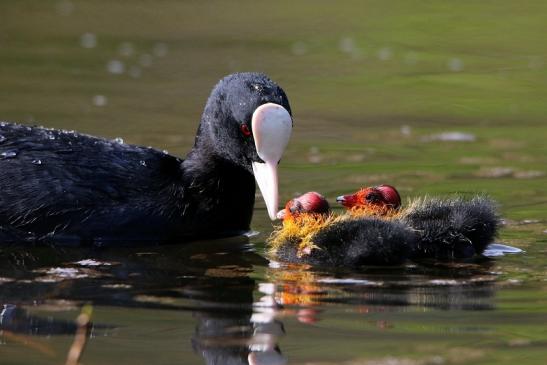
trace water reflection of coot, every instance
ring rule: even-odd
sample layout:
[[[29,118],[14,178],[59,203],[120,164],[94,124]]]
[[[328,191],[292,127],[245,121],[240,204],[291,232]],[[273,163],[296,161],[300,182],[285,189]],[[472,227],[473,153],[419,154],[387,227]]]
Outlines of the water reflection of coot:
[[[282,335],[282,325],[278,322],[271,327],[253,321],[253,292],[258,284],[249,275],[255,266],[263,266],[268,263],[260,256],[251,251],[246,236],[231,239],[197,243],[193,245],[176,245],[136,248],[72,249],[56,249],[41,247],[28,250],[6,249],[0,252],[0,275],[3,279],[0,294],[7,309],[0,329],[22,334],[43,336],[74,333],[75,327],[71,321],[33,315],[24,310],[26,304],[46,304],[61,300],[77,304],[91,301],[96,306],[112,306],[170,310],[191,311],[198,322],[191,342],[194,350],[204,358],[208,364],[247,364],[249,360],[276,354],[282,358],[277,347],[277,337]],[[95,324],[95,335],[108,334],[116,327],[116,323]]]

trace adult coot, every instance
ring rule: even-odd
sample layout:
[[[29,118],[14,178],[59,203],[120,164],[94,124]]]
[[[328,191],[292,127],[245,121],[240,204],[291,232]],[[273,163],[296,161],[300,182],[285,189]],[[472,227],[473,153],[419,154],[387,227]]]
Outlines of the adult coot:
[[[148,241],[160,242],[235,235],[249,229],[255,197],[255,177],[263,196],[270,216],[274,220],[278,201],[277,165],[290,137],[292,126],[291,110],[285,92],[263,73],[236,73],[223,78],[214,88],[206,104],[192,149],[184,160],[155,149],[135,146],[72,132],[0,122],[0,239],[22,241],[61,243],[88,243],[97,244]]]

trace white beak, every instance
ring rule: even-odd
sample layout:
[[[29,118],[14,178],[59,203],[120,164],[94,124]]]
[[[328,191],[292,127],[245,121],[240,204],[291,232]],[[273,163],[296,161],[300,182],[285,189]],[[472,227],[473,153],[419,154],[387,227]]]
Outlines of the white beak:
[[[285,108],[277,104],[271,103],[267,103],[262,105],[255,110],[252,117],[252,127],[257,154],[265,163],[253,162],[252,165],[254,174],[260,190],[265,201],[270,219],[275,220],[278,207],[278,187],[277,166],[285,149],[290,137],[292,129],[292,120],[290,115]]]

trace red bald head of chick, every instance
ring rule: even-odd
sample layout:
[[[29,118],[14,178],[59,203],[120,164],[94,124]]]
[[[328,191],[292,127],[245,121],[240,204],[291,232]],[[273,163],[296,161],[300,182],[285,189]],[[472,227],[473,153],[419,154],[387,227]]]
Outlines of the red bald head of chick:
[[[316,192],[308,192],[287,202],[285,209],[281,210],[277,213],[277,218],[284,220],[297,218],[304,214],[320,216],[327,216],[330,212],[330,207],[326,199],[320,194]]]
[[[337,202],[338,202],[348,209],[357,213],[362,212],[363,214],[378,215],[386,215],[399,209],[401,205],[401,199],[399,193],[393,186],[387,185],[380,185],[375,187],[366,187],[351,195],[345,195],[337,197]]]

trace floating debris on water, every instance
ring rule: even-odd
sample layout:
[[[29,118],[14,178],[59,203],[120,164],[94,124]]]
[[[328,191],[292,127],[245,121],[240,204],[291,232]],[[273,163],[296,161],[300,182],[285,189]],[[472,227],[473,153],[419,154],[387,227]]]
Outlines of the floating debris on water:
[[[514,171],[512,168],[508,167],[492,167],[488,168],[482,168],[478,171],[475,174],[475,176],[486,178],[497,178],[508,177],[513,175]]]
[[[1,158],[5,159],[9,159],[13,158],[17,156],[18,152],[14,150],[8,150],[10,151],[5,151],[1,153],[0,154]]]
[[[136,66],[131,66],[129,70],[129,75],[133,78],[140,78],[142,74],[142,70],[140,67]]]
[[[153,54],[158,57],[164,57],[166,56],[168,52],[168,48],[167,44],[163,43],[159,42],[161,43],[156,43],[153,48]]]
[[[308,49],[307,44],[301,41],[298,41],[292,44],[291,50],[294,55],[301,56],[307,53]]]
[[[133,55],[135,51],[134,46],[129,42],[125,42],[121,43],[118,49],[119,54],[125,57],[128,57]]]
[[[425,136],[421,138],[421,142],[443,141],[452,142],[472,142],[476,141],[476,137],[474,134],[461,132],[441,132],[443,133],[434,134],[429,136]]]
[[[384,47],[378,51],[377,56],[379,60],[384,61],[390,60],[392,57],[392,52],[391,48],[387,47]]]
[[[108,100],[106,96],[102,95],[95,95],[93,98],[93,105],[94,105],[98,107],[103,107],[107,105],[108,104]]]
[[[73,263],[82,266],[111,266],[114,264],[110,262],[107,262],[99,261],[92,259],[84,259]]]
[[[72,14],[75,8],[75,6],[71,1],[65,0],[61,0],[63,1],[59,1],[56,5],[56,12],[60,15],[64,16],[68,16]]]
[[[152,65],[153,58],[152,57],[150,54],[144,54],[140,56],[139,60],[139,64],[144,67],[148,67]]]
[[[247,231],[243,233],[243,236],[245,236],[249,238],[258,236],[260,233],[259,231],[249,230],[251,231]]]
[[[523,225],[533,224],[540,223],[540,220],[536,219],[526,219],[519,221],[518,224]]]
[[[403,136],[410,136],[412,132],[411,127],[407,125],[404,125],[400,127],[400,131]]]
[[[100,286],[103,288],[112,289],[131,289],[132,287],[132,285],[124,284],[105,284]]]
[[[51,268],[34,270],[33,272],[45,274],[34,279],[34,280],[38,282],[57,282],[69,279],[94,278],[109,276],[108,274],[104,274],[89,268],[82,268],[60,267],[53,267]]]
[[[415,52],[409,52],[405,54],[403,58],[403,62],[408,65],[414,65],[418,63],[418,54]]]
[[[453,72],[458,72],[463,71],[464,67],[464,64],[462,60],[458,58],[453,58],[449,60],[447,64],[448,69]]]
[[[322,160],[323,159],[320,153],[320,151],[318,147],[314,146],[311,146],[309,152],[308,161],[311,163],[320,163]]]
[[[123,138],[119,137],[117,137],[113,139],[113,141],[119,144],[124,144],[124,142]]]
[[[339,44],[338,45],[341,52],[349,54],[353,56],[359,56],[361,55],[361,51],[357,46],[353,38],[349,37],[344,37],[339,40]]]
[[[545,172],[544,171],[534,170],[530,170],[528,171],[519,171],[515,172],[513,176],[518,179],[529,179],[541,177],[545,176]]]
[[[141,166],[145,166],[146,167],[147,166],[146,161],[142,160],[141,159],[140,164]]]
[[[317,280],[317,282],[329,284],[356,285],[378,286],[382,286],[384,282],[365,280],[366,279],[344,278],[332,278],[326,277],[328,278],[321,278]]]
[[[0,136],[0,143],[4,142],[4,140],[5,142],[7,138],[5,136],[1,135]]]
[[[35,159],[30,163],[37,165],[42,165],[42,161],[39,159]]]
[[[542,68],[544,63],[541,57],[539,56],[532,56],[529,58],[528,67],[529,69],[534,70],[540,69]]]
[[[110,61],[107,64],[107,69],[109,73],[114,74],[123,74],[125,71],[125,66],[123,62],[115,59]]]
[[[81,47],[89,49],[94,48],[96,47],[97,43],[97,38],[95,34],[93,33],[88,32],[83,34],[80,38],[80,43]]]
[[[462,281],[460,281],[452,279],[434,279],[428,281],[429,283],[434,285],[449,286],[458,285],[462,284]]]

